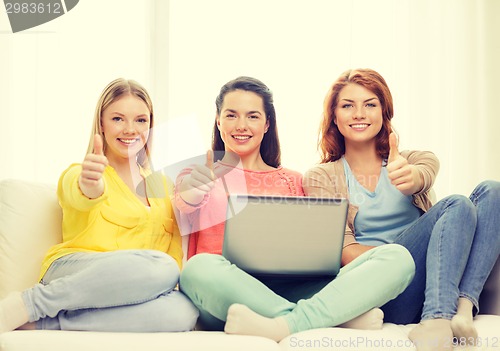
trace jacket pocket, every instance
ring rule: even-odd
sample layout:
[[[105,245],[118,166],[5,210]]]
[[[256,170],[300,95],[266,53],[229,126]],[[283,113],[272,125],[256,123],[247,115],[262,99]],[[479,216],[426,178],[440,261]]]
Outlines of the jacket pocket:
[[[100,211],[103,218],[107,221],[117,226],[122,227],[129,229],[133,228],[139,225],[141,218],[136,216],[131,216],[127,215],[127,216],[124,215],[112,208],[107,206],[103,206]]]

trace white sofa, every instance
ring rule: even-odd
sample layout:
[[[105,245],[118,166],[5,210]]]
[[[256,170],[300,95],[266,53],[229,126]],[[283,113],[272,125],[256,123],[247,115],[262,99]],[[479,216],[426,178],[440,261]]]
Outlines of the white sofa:
[[[370,331],[336,328],[316,329],[292,335],[278,343],[259,337],[227,335],[222,332],[195,331],[180,333],[114,333],[63,331],[16,331],[0,334],[0,351],[57,351],[61,350],[82,351],[146,350],[151,351],[162,350],[187,351],[202,350],[233,351],[237,350],[262,351],[273,350],[302,351],[353,350],[415,350],[407,336],[411,326],[404,326],[385,323],[382,330]],[[61,213],[55,194],[55,186],[18,180],[1,180],[0,185],[0,299],[12,290],[22,290],[34,284],[37,280],[41,261],[47,249],[61,240]],[[495,268],[489,279],[481,298],[481,315],[476,317],[476,325],[483,345],[475,348],[482,350],[500,350],[500,262]]]

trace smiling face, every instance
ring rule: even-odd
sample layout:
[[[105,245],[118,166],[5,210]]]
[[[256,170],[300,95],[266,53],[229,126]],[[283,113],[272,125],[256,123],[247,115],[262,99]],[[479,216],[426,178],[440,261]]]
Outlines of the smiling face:
[[[225,151],[229,151],[235,153],[242,159],[254,157],[256,158],[260,157],[260,146],[264,136],[269,126],[264,109],[262,97],[253,92],[242,90],[235,90],[226,94],[217,119],[217,126],[220,132],[221,137],[224,143]]]
[[[373,92],[358,84],[350,83],[341,90],[338,96],[338,102],[335,109],[335,117],[334,122],[345,139],[346,147],[351,143],[375,143],[375,138],[381,129],[383,120],[381,103],[378,98]]]
[[[150,127],[150,112],[148,107],[144,101],[133,95],[127,94],[112,102],[102,113],[101,122],[105,145],[105,154],[109,160],[110,164],[124,162],[128,162],[129,158],[136,157],[137,153],[142,149],[148,140]]]

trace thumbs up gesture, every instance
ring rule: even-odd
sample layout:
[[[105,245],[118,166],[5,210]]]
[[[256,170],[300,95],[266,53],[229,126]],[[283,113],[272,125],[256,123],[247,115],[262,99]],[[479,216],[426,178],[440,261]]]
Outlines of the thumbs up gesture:
[[[399,191],[405,195],[412,195],[421,189],[423,185],[423,180],[420,173],[416,167],[408,163],[407,159],[400,155],[398,149],[398,141],[395,134],[392,132],[389,136],[389,144],[390,148],[387,165],[388,176],[392,183]]]
[[[79,178],[79,186],[84,195],[92,199],[101,196],[104,191],[104,181],[102,178],[103,172],[108,164],[108,160],[103,151],[103,141],[100,135],[96,134],[94,137],[94,149],[92,153],[87,154],[82,164],[82,171]]]
[[[213,159],[213,150],[207,150],[205,165],[196,165],[191,171],[191,173],[183,178],[179,187],[179,193],[182,199],[189,204],[196,205],[200,203],[208,192],[212,190],[215,185],[216,176],[213,169],[214,164]]]

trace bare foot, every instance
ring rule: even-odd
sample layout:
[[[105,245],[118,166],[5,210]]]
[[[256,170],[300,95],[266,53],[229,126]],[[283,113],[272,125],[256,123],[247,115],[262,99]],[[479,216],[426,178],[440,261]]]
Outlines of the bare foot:
[[[20,292],[13,292],[8,295],[4,299],[0,301],[0,333],[2,333],[14,330],[28,322],[28,314],[22,298]]]
[[[283,317],[269,318],[260,315],[250,309],[246,306],[241,304],[232,304],[228,310],[227,318],[224,331],[229,334],[235,334],[261,336],[266,337],[278,342],[290,334],[289,328],[287,322]]]
[[[457,340],[460,345],[476,345],[478,337],[477,331],[473,323],[473,304],[467,299],[463,298],[459,298],[458,304],[457,313],[451,320],[451,326],[453,333]]]
[[[382,329],[384,314],[382,310],[378,308],[375,308],[343,324],[339,325],[339,327],[346,328],[358,329],[367,330],[377,330]]]
[[[413,329],[409,332],[409,338],[415,345],[417,351],[451,351],[453,348],[453,334],[450,321],[445,319],[431,319],[422,321]]]
[[[36,330],[36,322],[29,322],[17,328],[16,330]]]

